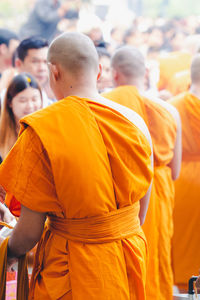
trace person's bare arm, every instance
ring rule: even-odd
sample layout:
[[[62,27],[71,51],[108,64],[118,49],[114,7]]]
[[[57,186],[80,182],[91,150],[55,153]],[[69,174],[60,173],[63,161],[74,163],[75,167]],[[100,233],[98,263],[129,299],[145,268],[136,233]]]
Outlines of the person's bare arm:
[[[33,248],[40,239],[42,234],[46,217],[47,216],[43,213],[36,212],[29,209],[22,205],[21,206],[21,214],[17,224],[14,229],[9,240],[8,245],[8,257],[11,258],[15,258],[19,257],[23,255]]]
[[[142,226],[144,224],[148,208],[151,195],[152,183],[151,181],[151,183],[147,191],[147,192],[144,197],[140,199],[140,210],[139,214],[140,224]],[[151,148],[151,161],[152,169],[154,164],[153,159],[153,148],[151,138],[149,132],[146,136],[150,144]]]
[[[148,208],[150,197],[151,195],[152,183],[151,181],[151,185],[149,187],[147,192],[144,197],[140,199],[140,210],[139,214],[140,224],[142,226],[144,224]]]

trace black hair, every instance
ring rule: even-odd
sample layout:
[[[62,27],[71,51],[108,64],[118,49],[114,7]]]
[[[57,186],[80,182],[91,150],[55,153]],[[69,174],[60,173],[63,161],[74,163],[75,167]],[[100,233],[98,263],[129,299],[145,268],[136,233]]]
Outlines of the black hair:
[[[40,49],[46,47],[48,47],[48,41],[45,39],[41,37],[35,36],[22,40],[17,49],[17,56],[22,62],[25,59],[28,53],[28,50],[33,49]]]
[[[39,85],[34,77],[28,73],[21,73],[15,76],[14,77],[9,86],[6,93],[6,98],[8,99],[8,103],[11,103],[12,100],[17,94],[30,87],[34,88],[39,90],[41,95],[41,90]]]
[[[111,57],[110,53],[105,49],[107,48],[101,47],[96,47],[97,52],[100,59],[102,56],[105,56],[109,58]]]
[[[9,46],[10,40],[14,39],[15,40],[19,40],[19,39],[16,33],[12,31],[2,28],[0,28],[0,45],[3,44],[7,44],[5,45]]]

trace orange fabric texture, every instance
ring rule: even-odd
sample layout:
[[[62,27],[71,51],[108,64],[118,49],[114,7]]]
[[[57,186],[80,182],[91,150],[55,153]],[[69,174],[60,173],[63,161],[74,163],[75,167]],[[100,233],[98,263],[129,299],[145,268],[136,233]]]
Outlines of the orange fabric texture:
[[[198,274],[200,263],[200,252],[199,248],[200,242],[200,235],[198,229],[200,226],[200,206],[199,202],[200,186],[200,175],[199,177],[200,168],[200,100],[189,92],[187,92],[177,96],[170,101],[178,110],[180,114],[182,123],[182,148],[183,154],[180,178],[175,182],[175,197],[174,220],[174,232],[172,248],[174,275],[175,284],[187,284],[190,277]]]
[[[168,85],[168,89],[171,93],[171,94],[175,96],[186,91],[188,91],[189,88],[191,83],[190,75],[190,71],[188,70],[183,70],[185,71],[181,71],[174,74],[169,81]]]
[[[82,219],[102,216],[138,202],[146,193],[152,178],[152,173],[150,159],[151,150],[146,138],[140,130],[118,112],[93,101],[76,97],[70,97],[54,104],[45,109],[23,119],[23,126],[18,141],[0,168],[0,181],[8,193],[12,195],[24,205],[30,209],[41,212],[47,212],[48,216],[69,219]],[[90,244],[68,240],[45,227],[44,232],[38,247],[45,250],[37,252],[35,261],[40,262],[39,266],[35,266],[31,291],[29,299],[85,299],[96,299],[103,300],[107,298],[126,299],[145,299],[146,245],[145,237],[139,226],[136,233],[130,237],[105,243]]]
[[[137,112],[145,121],[149,129],[152,139],[154,154],[154,177],[150,202],[145,222],[143,227],[149,246],[149,261],[147,271],[147,285],[146,289],[147,293],[147,299],[151,300],[160,299],[172,299],[172,291],[173,279],[171,265],[171,252],[172,222],[172,217],[174,194],[174,188],[171,176],[171,170],[167,166],[172,159],[176,136],[176,122],[168,111],[156,103],[139,95],[139,93],[135,87],[131,86],[121,86],[110,92],[104,94],[104,96],[130,108]]]
[[[191,60],[191,56],[192,55],[187,52],[181,51],[183,52],[174,52],[166,53],[161,55],[158,60],[160,65],[160,77],[158,85],[158,89],[160,90],[165,89],[170,91],[169,82],[173,75],[180,71],[189,70],[190,68]]]

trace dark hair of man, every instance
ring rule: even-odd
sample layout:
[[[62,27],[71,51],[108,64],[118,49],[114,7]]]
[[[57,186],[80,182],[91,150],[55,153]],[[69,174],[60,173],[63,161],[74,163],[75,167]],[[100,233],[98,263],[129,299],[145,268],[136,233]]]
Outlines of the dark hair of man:
[[[22,62],[25,59],[28,53],[28,50],[33,49],[40,49],[46,47],[48,47],[48,41],[46,39],[36,36],[35,36],[22,40],[17,49],[17,56]]]
[[[107,48],[101,47],[96,47],[97,52],[100,59],[102,56],[105,56],[109,58],[111,57],[110,53],[105,49]]]
[[[5,45],[9,46],[10,40],[14,39],[15,40],[19,40],[19,39],[16,33],[12,31],[2,28],[0,28],[0,45],[3,44],[7,44]]]

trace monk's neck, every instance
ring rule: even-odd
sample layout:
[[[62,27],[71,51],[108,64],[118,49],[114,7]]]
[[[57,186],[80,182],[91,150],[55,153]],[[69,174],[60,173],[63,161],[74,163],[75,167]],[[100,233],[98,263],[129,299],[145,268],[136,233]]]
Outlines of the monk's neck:
[[[195,85],[191,85],[190,92],[192,94],[199,99],[200,99],[200,88],[199,87]]]
[[[133,79],[129,78],[128,80],[125,80],[121,82],[119,82],[118,86],[120,86],[127,85],[136,87],[139,91],[143,91],[144,89],[143,81],[142,79],[138,79],[137,81],[137,79]]]
[[[71,89],[64,92],[63,95],[64,93],[64,98],[68,97],[69,96],[76,96],[82,98],[94,99],[95,98],[98,96],[98,92],[96,88],[97,87],[89,87],[91,88],[85,87],[76,87],[78,88],[74,87],[74,88],[72,87]]]

